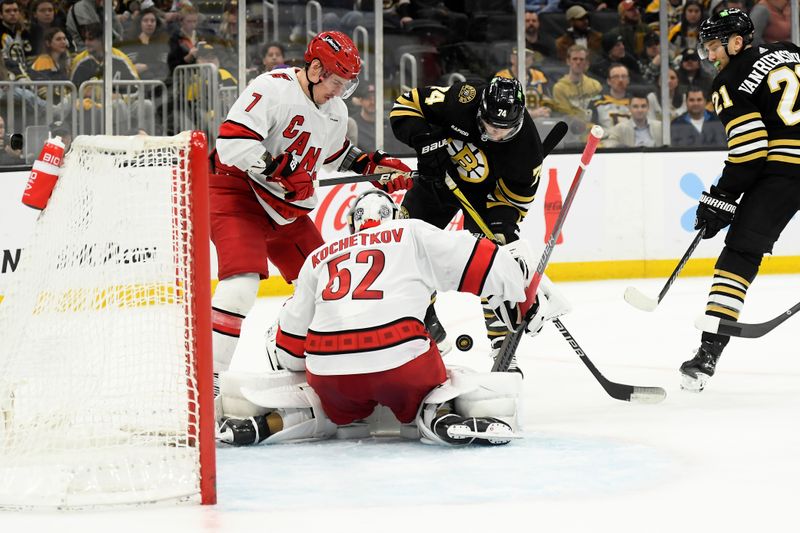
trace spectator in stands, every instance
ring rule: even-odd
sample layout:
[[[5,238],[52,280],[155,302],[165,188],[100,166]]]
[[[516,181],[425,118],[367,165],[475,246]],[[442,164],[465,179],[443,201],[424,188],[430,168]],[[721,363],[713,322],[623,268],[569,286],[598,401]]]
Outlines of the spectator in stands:
[[[286,62],[285,55],[285,49],[283,45],[277,42],[271,42],[264,46],[261,56],[261,62],[262,68],[261,72],[267,72],[277,68],[285,68],[289,66]]]
[[[549,58],[553,57],[553,49],[551,45],[540,40],[539,33],[540,23],[538,14],[532,11],[526,11],[524,16],[525,28],[525,33],[526,49],[532,50],[536,55],[535,60],[536,64],[542,64],[544,58]]]
[[[353,97],[353,102],[359,109],[357,112],[350,114],[348,121],[348,138],[353,144],[366,151],[373,151],[376,149],[375,128],[376,119],[375,110],[375,104],[376,100],[375,91],[375,85],[371,84],[360,84]]]
[[[698,87],[702,89],[708,99],[710,95],[713,79],[702,69],[699,55],[696,49],[692,48],[686,48],[681,53],[679,61],[679,67],[677,70],[679,85],[685,93],[689,87]]]
[[[696,49],[698,44],[699,28],[703,18],[703,8],[700,0],[685,0],[680,22],[669,29],[668,35],[668,39],[676,49],[692,48]]]
[[[681,115],[671,123],[671,132],[672,146],[683,147],[699,146],[712,147],[718,147],[725,146],[727,142],[726,134],[721,122],[714,113],[706,109],[707,102],[704,91],[700,88],[692,87],[687,92],[687,112]]]
[[[553,89],[553,94],[556,110],[571,116],[587,124],[591,118],[590,102],[600,97],[602,90],[601,83],[585,74],[589,66],[588,61],[588,51],[584,45],[574,44],[567,50],[567,63],[569,70],[567,74],[556,82]]]
[[[679,87],[677,72],[672,68],[668,68],[668,82],[670,109],[669,120],[672,121],[680,115],[686,112],[686,93]],[[656,90],[647,95],[649,106],[649,120],[664,120],[662,113],[662,107],[660,103],[660,76],[656,81]]]
[[[658,33],[654,32],[650,32],[645,37],[644,43],[645,47],[645,51],[639,59],[639,70],[643,81],[651,84],[655,84],[660,75],[661,56],[660,51],[660,37]]]
[[[103,9],[104,0],[78,0],[69,10],[67,16],[66,29],[70,40],[75,46],[76,50],[83,51],[85,46],[82,36],[87,26],[98,24],[102,25],[104,20]],[[124,32],[122,25],[115,15],[112,24],[113,40],[118,41],[123,38]]]
[[[754,35],[753,44],[770,43],[781,41],[791,41],[791,8],[789,0],[759,0],[753,7],[749,14],[755,28]]]
[[[526,50],[526,82],[525,86],[526,100],[526,106],[532,118],[549,117],[553,103],[548,85],[548,80],[543,72],[533,67],[535,54],[532,50]],[[509,78],[516,78],[517,70],[517,49],[513,48],[510,55],[510,66],[499,71],[494,76]]]
[[[463,34],[465,28],[468,28],[470,20],[466,13],[456,11],[440,0],[410,0],[410,13],[414,20],[425,19],[435,20],[440,23],[450,30],[451,35],[455,36]]]
[[[174,31],[170,37],[169,43],[168,66],[171,74],[177,66],[196,63],[197,58],[198,44],[205,41],[202,37],[198,35],[197,28],[199,17],[197,10],[189,4],[181,8],[177,19],[178,23],[178,28]]]
[[[384,0],[383,7],[384,23],[385,27],[398,30],[404,28],[409,22],[413,21],[411,14],[411,5],[410,0]]]
[[[163,30],[161,21],[154,8],[147,8],[140,11],[138,19],[139,31],[135,38],[120,45],[120,49],[125,52],[133,63],[140,78],[144,80],[157,80],[162,81],[166,80],[169,74],[169,69],[166,60],[169,48],[167,36]]]
[[[567,56],[567,50],[574,44],[579,44],[587,48],[590,53],[590,60],[594,60],[599,59],[603,52],[602,47],[602,34],[591,29],[589,25],[589,15],[586,9],[579,5],[575,5],[566,10],[566,18],[569,26],[564,34],[557,38],[555,42],[556,46],[556,55],[559,60],[566,60]]]
[[[86,81],[102,79],[105,57],[103,43],[103,27],[99,24],[86,26],[82,38],[86,48],[74,58],[71,66],[70,79],[79,90],[79,96],[82,100],[82,108],[91,124],[98,124],[100,114],[98,110],[102,108],[102,92],[99,86],[92,86],[81,92],[80,87]],[[141,115],[145,123],[138,125],[153,132],[154,111],[152,101],[145,99],[144,95],[135,89],[123,88],[121,95],[116,88],[113,97],[113,114],[115,118],[115,130],[124,132],[130,128],[131,117]],[[117,48],[112,48],[112,67],[114,74],[114,81],[131,81],[140,79],[135,66],[127,55]]]
[[[33,49],[29,33],[22,25],[19,6],[17,0],[1,0],[0,5],[0,53],[11,80],[28,79],[27,66],[27,60],[32,57]]]
[[[55,18],[55,7],[52,0],[35,0],[32,6],[32,14],[29,32],[32,46],[32,58],[40,54],[45,53],[44,46],[44,35],[47,29],[55,26],[54,22]]]
[[[602,147],[656,147],[663,146],[662,123],[657,120],[648,119],[649,105],[647,97],[642,93],[637,93],[631,96],[629,106],[630,120],[624,120],[613,126],[608,133],[608,138],[602,142]]]
[[[44,51],[34,61],[31,66],[30,73],[31,79],[45,81],[68,81],[70,77],[70,56],[68,50],[68,42],[65,30],[55,27],[47,29],[44,35]],[[69,110],[69,106],[71,94],[65,86],[57,86],[52,89],[52,99],[50,104],[61,104],[62,117]],[[41,98],[46,99],[48,94],[47,87],[40,87],[38,93]]]
[[[617,7],[620,19],[620,24],[611,30],[610,33],[622,36],[627,51],[635,56],[640,56],[644,51],[644,37],[649,31],[648,27],[641,20],[640,10],[634,0],[622,0]]]
[[[669,0],[667,6],[667,28],[671,27],[680,22],[683,6],[683,0]],[[651,0],[646,7],[644,17],[643,16],[644,22],[648,24],[658,22],[660,10],[660,0]]]
[[[606,33],[602,39],[604,54],[598,61],[592,63],[590,70],[591,74],[598,79],[607,79],[609,76],[609,70],[612,65],[617,64],[626,65],[630,78],[631,74],[637,81],[641,78],[639,74],[639,63],[628,51],[622,37],[615,33]]]
[[[216,66],[218,74],[220,88],[227,87],[234,87],[238,84],[236,78],[227,70],[220,66],[220,62],[217,47],[207,43],[203,43],[198,45],[197,58],[197,64],[212,64]]]
[[[609,91],[591,103],[592,111],[592,122],[600,125],[607,131],[621,121],[628,120],[630,116],[629,108],[630,100],[628,89],[630,82],[629,72],[626,66],[622,64],[612,64],[609,69],[607,80]]]

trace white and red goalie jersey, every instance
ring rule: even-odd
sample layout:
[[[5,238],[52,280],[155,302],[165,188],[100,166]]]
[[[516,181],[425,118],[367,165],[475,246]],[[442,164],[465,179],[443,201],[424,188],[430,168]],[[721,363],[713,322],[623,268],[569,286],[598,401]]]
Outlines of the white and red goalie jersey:
[[[286,190],[277,182],[270,180],[261,172],[266,167],[263,158],[266,150],[273,158],[284,152],[290,152],[303,168],[313,177],[323,165],[333,171],[337,170],[351,145],[346,138],[348,115],[346,106],[341,98],[333,98],[318,108],[303,91],[294,68],[278,69],[262,74],[252,81],[234,103],[220,129],[216,144],[216,167],[218,172],[242,176],[247,175],[260,204],[276,223],[285,224],[313,210],[317,201],[315,194],[303,200],[286,200]]]
[[[423,322],[432,292],[456,290],[482,296],[494,295],[511,302],[525,301],[525,279],[517,261],[506,251],[487,239],[478,239],[466,231],[444,231],[420,220],[390,220],[318,248],[307,258],[295,283],[295,292],[280,311],[277,347],[280,359],[298,362],[292,369],[303,369],[302,358],[308,371],[317,375],[343,375],[379,372],[398,367],[428,351],[431,342]]]

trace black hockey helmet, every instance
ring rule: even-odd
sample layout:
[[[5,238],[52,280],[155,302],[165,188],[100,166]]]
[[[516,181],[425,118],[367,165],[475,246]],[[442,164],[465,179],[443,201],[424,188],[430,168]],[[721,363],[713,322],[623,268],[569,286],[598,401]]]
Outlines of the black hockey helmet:
[[[519,132],[523,125],[525,109],[525,97],[521,83],[517,80],[512,78],[494,77],[482,92],[478,113],[478,124],[483,140],[488,140],[482,121],[496,128],[511,129],[511,131],[501,142],[509,140]]]
[[[753,22],[747,14],[741,10],[736,8],[729,8],[712,15],[701,23],[699,34],[699,43],[698,52],[703,59],[706,59],[707,53],[702,44],[713,40],[718,39],[722,42],[723,46],[727,47],[729,38],[734,35],[739,35],[743,38],[745,47],[753,42],[754,27]]]

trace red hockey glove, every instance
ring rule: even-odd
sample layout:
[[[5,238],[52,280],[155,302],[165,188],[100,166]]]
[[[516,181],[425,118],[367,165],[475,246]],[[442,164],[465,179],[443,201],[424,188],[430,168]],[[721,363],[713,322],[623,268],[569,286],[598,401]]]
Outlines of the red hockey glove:
[[[298,163],[294,157],[289,153],[281,153],[270,163],[265,172],[282,185],[287,190],[286,199],[300,201],[308,198],[314,194],[314,188],[312,178],[306,170],[299,167]]]
[[[410,175],[411,169],[401,161],[399,159],[388,157],[386,153],[380,150],[370,153],[363,153],[354,162],[351,169],[364,175],[379,173],[393,173],[386,180],[374,181],[372,182],[375,187],[383,190],[389,193],[393,193],[399,190],[410,189],[413,185],[413,181]]]

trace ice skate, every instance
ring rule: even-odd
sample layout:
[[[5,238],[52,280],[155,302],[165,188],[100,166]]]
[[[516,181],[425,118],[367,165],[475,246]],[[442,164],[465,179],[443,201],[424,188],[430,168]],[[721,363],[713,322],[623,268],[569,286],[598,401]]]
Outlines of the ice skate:
[[[680,367],[682,378],[681,389],[694,392],[701,392],[710,378],[714,375],[715,367],[724,347],[723,343],[708,341],[703,341],[692,359],[685,361]]]
[[[499,445],[506,444],[515,438],[520,438],[513,431],[510,425],[497,418],[487,417],[462,417],[452,413],[438,417],[431,422],[431,427],[436,434],[447,443],[458,445],[466,445],[472,443],[486,445]]]

